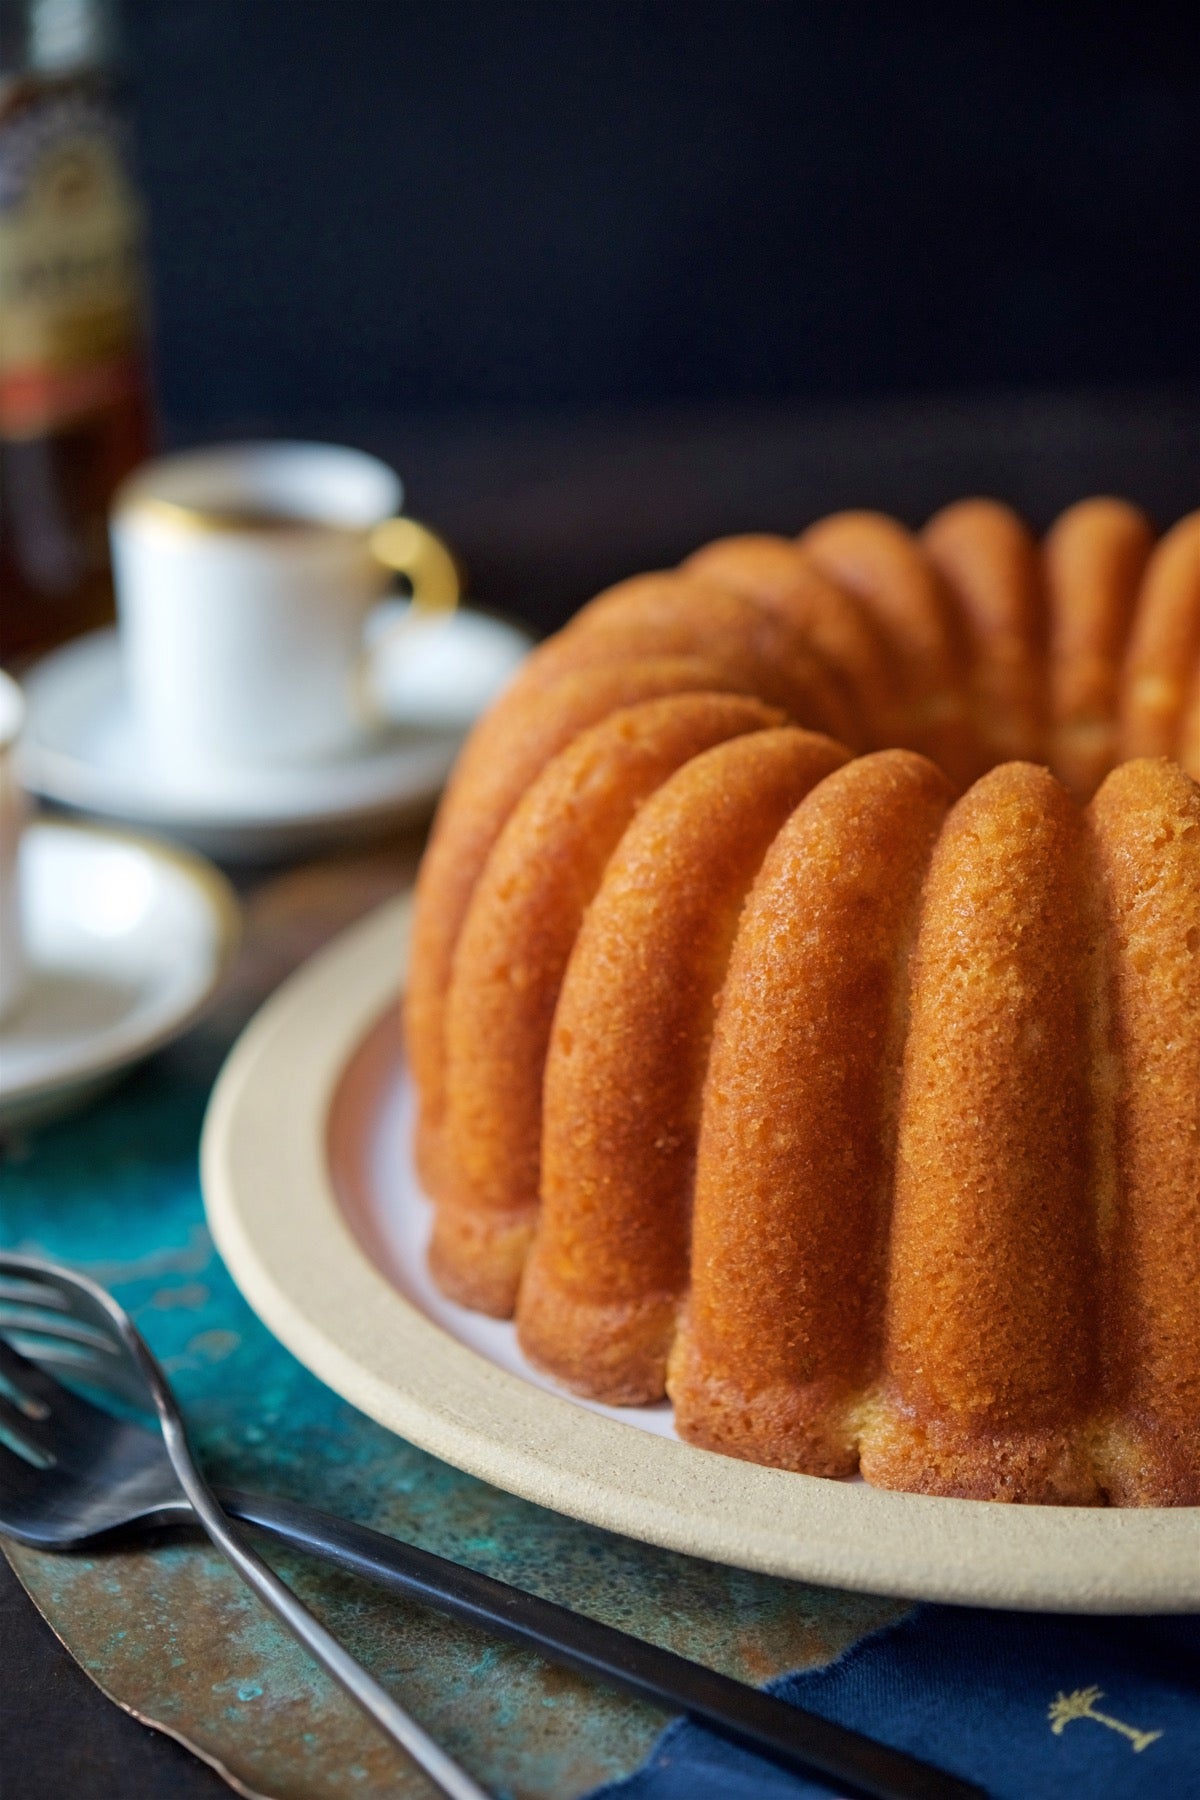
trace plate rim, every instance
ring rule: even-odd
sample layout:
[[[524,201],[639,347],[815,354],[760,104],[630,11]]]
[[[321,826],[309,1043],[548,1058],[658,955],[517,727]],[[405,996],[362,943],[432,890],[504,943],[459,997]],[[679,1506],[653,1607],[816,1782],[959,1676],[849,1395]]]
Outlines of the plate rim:
[[[213,864],[194,852],[138,832],[79,820],[36,816],[25,823],[21,842],[40,836],[70,836],[103,845],[116,845],[138,852],[154,865],[168,868],[181,877],[203,901],[213,927],[212,959],[206,980],[151,1031],[136,1034],[135,1040],[118,1033],[108,1049],[87,1056],[50,1078],[27,1078],[0,1085],[0,1116],[86,1084],[103,1081],[175,1039],[194,1022],[211,999],[232,962],[242,935],[241,909],[231,884]]]
[[[1028,1610],[1092,1613],[1172,1612],[1200,1609],[1200,1509],[1018,1506],[897,1493],[761,1467],[650,1434],[535,1388],[457,1341],[400,1294],[368,1259],[340,1210],[325,1150],[330,1106],[348,1059],[402,989],[412,906],[407,893],[372,911],[295,972],[263,1006],[234,1046],[213,1089],[201,1137],[201,1178],[210,1229],[236,1283],[269,1330],[321,1380],[374,1420],[462,1470],[552,1510],[669,1550],[793,1579],[899,1597]]]

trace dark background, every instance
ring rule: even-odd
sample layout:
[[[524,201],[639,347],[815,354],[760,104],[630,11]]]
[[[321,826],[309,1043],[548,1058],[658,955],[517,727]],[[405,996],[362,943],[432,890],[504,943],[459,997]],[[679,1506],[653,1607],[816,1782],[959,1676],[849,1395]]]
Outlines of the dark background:
[[[1167,524],[1200,494],[1200,6],[822,5],[601,0],[123,0],[137,151],[150,214],[160,396],[168,437],[187,442],[252,431],[319,434],[376,448],[404,471],[414,509],[444,528],[467,561],[474,595],[549,627],[609,579],[677,558],[708,535],[751,528],[790,530],[839,505],[883,506],[915,524],[955,494],[992,491],[1040,525],[1088,491],[1126,492]],[[5,1569],[0,1569],[0,1785],[27,1800],[197,1800],[228,1791],[213,1773],[117,1711],[66,1657]]]
[[[124,19],[140,165],[150,208],[163,409],[174,436],[199,437],[262,422],[284,433],[337,417],[423,414],[451,409],[572,408],[1195,382],[1200,378],[1200,7],[1009,5],[1004,7],[569,0],[125,0]]]
[[[266,432],[353,441],[389,457],[405,475],[411,509],[445,531],[465,561],[473,597],[551,628],[607,581],[678,557],[718,531],[798,528],[840,505],[882,506],[914,524],[962,492],[989,491],[1021,507],[1039,528],[1086,491],[1125,491],[1167,524],[1200,494],[1200,7],[880,5],[642,0],[124,0],[125,36],[137,151],[150,217],[160,396],[167,439],[182,442]]]

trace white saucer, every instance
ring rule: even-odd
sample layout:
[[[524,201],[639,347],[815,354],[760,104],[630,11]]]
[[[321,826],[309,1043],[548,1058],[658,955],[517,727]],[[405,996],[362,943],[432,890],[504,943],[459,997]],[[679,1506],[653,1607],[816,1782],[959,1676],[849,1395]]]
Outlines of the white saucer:
[[[33,1123],[80,1104],[121,1070],[183,1031],[212,993],[240,935],[237,904],[224,878],[198,858],[128,834],[55,821],[35,821],[27,827],[20,847],[20,893],[30,988],[0,1028],[0,1129]]]
[[[381,666],[376,679],[395,725],[349,754],[314,765],[213,772],[201,786],[186,786],[171,778],[143,751],[126,700],[117,634],[110,629],[83,636],[45,658],[25,677],[26,725],[19,753],[21,779],[32,792],[59,804],[159,831],[223,860],[263,861],[372,832],[427,809],[440,791],[466,729],[505,683],[529,649],[529,639],[514,627],[466,609],[416,629],[393,667]]]

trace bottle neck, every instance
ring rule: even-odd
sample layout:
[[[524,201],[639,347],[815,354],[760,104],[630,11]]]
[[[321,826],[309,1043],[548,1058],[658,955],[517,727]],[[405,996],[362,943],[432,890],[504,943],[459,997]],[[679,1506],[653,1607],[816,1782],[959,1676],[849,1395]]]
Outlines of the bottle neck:
[[[111,67],[115,59],[117,44],[116,20],[112,0],[23,0],[6,0],[0,7],[0,85],[26,76],[54,80]]]

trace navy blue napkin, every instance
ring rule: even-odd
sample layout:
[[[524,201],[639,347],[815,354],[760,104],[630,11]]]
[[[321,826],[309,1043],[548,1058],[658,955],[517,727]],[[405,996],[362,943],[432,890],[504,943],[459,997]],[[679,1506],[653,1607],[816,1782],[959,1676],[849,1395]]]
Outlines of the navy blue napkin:
[[[996,1800],[1056,1800],[1077,1795],[1102,1800],[1200,1800],[1200,1617],[1103,1619],[1071,1618],[922,1605],[899,1621],[859,1641],[833,1663],[779,1678],[769,1691],[978,1783]],[[668,1728],[640,1771],[598,1791],[591,1800],[808,1800],[825,1800],[838,1789],[791,1774],[684,1720]]]

